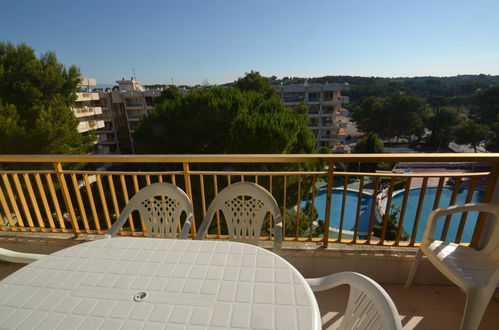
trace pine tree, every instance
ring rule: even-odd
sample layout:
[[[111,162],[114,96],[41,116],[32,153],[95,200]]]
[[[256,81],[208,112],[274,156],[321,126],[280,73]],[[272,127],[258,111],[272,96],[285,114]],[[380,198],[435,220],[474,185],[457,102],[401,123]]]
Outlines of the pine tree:
[[[68,68],[58,62],[54,53],[48,52],[37,58],[34,49],[24,44],[16,45],[9,43],[0,43],[0,140],[0,153],[5,154],[83,154],[88,152],[93,144],[94,135],[84,137],[77,132],[78,121],[74,116],[70,107],[75,100],[81,78],[78,67],[72,66]]]

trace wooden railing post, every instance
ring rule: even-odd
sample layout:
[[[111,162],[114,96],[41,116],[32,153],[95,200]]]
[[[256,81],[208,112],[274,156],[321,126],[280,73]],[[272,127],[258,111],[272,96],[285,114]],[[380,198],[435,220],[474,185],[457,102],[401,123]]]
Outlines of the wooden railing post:
[[[183,162],[184,179],[185,183],[186,192],[192,203],[194,204],[193,200],[190,173],[189,163],[187,162]],[[196,231],[195,218],[193,217],[191,225],[191,233],[193,238],[197,237],[196,236]]]
[[[325,226],[324,230],[323,247],[326,248],[328,247],[329,237],[329,233],[330,219],[331,211],[332,189],[333,182],[334,162],[329,160],[328,165],[328,181],[327,185],[326,204],[326,208],[324,226]]]
[[[484,198],[484,203],[491,203],[498,180],[497,180],[499,173],[499,162],[495,162],[490,173],[488,177],[487,183],[487,187]],[[478,217],[477,221],[470,245],[472,247],[476,249],[479,245],[484,229],[486,221],[488,214],[483,212],[481,212]]]
[[[74,231],[75,238],[78,238],[79,234],[79,230],[77,221],[75,213],[69,193],[69,192],[64,175],[61,163],[57,162],[58,163],[54,163],[54,166],[59,185],[61,190],[66,208],[69,214],[71,225]]]

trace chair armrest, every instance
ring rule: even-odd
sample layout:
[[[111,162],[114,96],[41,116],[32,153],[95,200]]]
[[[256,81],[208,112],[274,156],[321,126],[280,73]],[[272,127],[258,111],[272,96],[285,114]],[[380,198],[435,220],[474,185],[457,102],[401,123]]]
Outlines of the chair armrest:
[[[8,249],[0,248],[0,261],[3,261],[15,263],[19,263],[28,264],[32,262],[42,258],[46,256],[46,255],[41,254],[27,253],[18,252],[9,250]]]
[[[436,229],[437,219],[443,216],[448,215],[455,213],[466,212],[471,212],[475,211],[482,212],[499,213],[499,208],[491,204],[479,203],[467,203],[469,204],[455,205],[444,208],[436,209],[431,212],[428,218],[425,231],[420,245],[428,245],[433,238]]]
[[[123,210],[123,211],[119,217],[111,227],[108,232],[108,235],[113,236],[115,236],[126,221],[129,215],[131,214],[132,210],[130,204],[131,206],[130,202]]]
[[[276,225],[274,227],[274,245],[273,252],[279,254],[282,249],[282,222],[278,222],[276,221]],[[280,220],[280,219],[281,218],[277,219],[275,220]]]
[[[308,284],[311,288],[313,292],[318,292],[327,290],[341,285],[346,284],[344,276],[340,275],[340,273],[333,274],[318,278],[307,278],[306,280]]]
[[[179,236],[179,239],[186,239],[189,233],[189,231],[191,227],[193,218],[194,218],[194,214],[193,213],[189,213],[187,216],[187,218],[182,228],[182,230]]]

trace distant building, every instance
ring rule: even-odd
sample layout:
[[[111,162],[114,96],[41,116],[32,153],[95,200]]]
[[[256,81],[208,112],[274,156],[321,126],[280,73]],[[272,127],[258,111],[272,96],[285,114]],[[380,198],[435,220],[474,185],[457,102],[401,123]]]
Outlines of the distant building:
[[[91,131],[95,131],[97,138],[95,152],[99,154],[108,154],[133,153],[133,133],[141,118],[147,114],[152,108],[153,102],[153,98],[158,96],[162,93],[160,89],[155,89],[147,90],[135,79],[117,81],[118,86],[118,90],[92,90],[92,86],[96,86],[96,80],[91,78],[82,78],[80,86],[80,92],[77,93],[77,99],[71,108],[76,118],[79,118],[78,132],[85,135]]]
[[[347,124],[339,120],[343,110],[342,105],[349,103],[349,96],[341,96],[341,91],[350,91],[350,85],[346,83],[318,84],[296,84],[284,86],[274,86],[280,97],[282,103],[290,108],[295,109],[304,103],[308,108],[308,113],[310,120],[309,127],[314,133],[317,139],[317,149],[324,147],[330,148],[334,152],[344,152],[345,129]]]
[[[100,93],[102,99],[106,99],[110,113],[111,119],[109,123],[113,130],[106,132],[114,134],[113,141],[116,141],[116,152],[120,152],[125,154],[134,153],[133,142],[133,133],[141,118],[149,113],[152,109],[154,97],[158,97],[161,93],[161,89],[153,89],[147,90],[136,80],[132,78],[129,80],[122,79],[117,82],[119,89]]]
[[[102,110],[98,93],[91,91],[91,86],[96,86],[96,80],[89,78],[82,78],[79,86],[80,90],[76,95],[76,100],[71,108],[75,116],[79,121],[77,128],[78,132],[84,135],[91,131],[97,130],[105,126],[102,116]]]

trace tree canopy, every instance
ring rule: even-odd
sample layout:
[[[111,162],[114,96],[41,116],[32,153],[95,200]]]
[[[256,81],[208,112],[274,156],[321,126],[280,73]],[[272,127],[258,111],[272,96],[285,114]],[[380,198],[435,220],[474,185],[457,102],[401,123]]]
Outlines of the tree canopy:
[[[476,148],[481,142],[485,140],[488,130],[487,126],[479,124],[471,120],[466,120],[461,122],[454,127],[454,131],[455,141],[459,144],[470,144],[473,148],[476,153]]]
[[[352,120],[357,124],[358,129],[366,133],[374,133],[385,139],[408,137],[412,135],[422,136],[425,122],[428,112],[422,100],[416,97],[403,95],[402,93],[395,93],[390,96],[383,99],[372,97],[362,99],[358,105],[352,108]]]
[[[173,100],[181,97],[182,95],[176,86],[171,85],[162,90],[162,91],[159,97],[154,98],[154,103],[159,104],[163,103],[165,101],[169,100]]]
[[[274,88],[272,87],[268,78],[261,76],[259,72],[255,71],[251,71],[250,73],[246,73],[245,76],[240,78],[234,82],[234,87],[242,91],[252,91],[263,94],[266,97],[271,97],[277,94]]]
[[[384,146],[382,140],[375,134],[372,133],[358,140],[352,151],[354,153],[384,153]],[[377,167],[377,163],[361,163],[358,168],[359,170],[367,172],[375,172]],[[352,163],[349,169],[355,170],[356,165]]]
[[[250,91],[243,91],[230,87],[216,87],[207,89],[194,90],[181,97],[166,101],[161,104],[157,104],[149,116],[143,118],[136,130],[134,136],[135,150],[140,153],[191,154],[199,154],[276,153],[313,153],[315,144],[315,138],[302,117],[286,107],[275,97],[267,98],[264,94]]]
[[[233,87],[212,87],[193,90],[180,97],[166,100],[160,104],[155,104],[151,113],[142,119],[135,131],[134,138],[135,149],[137,153],[186,154],[249,154],[314,153],[316,144],[314,135],[307,126],[306,116],[295,112],[283,105],[277,96],[268,97],[262,92],[240,90]],[[323,164],[245,164],[233,165],[232,169],[257,170],[287,170],[304,168],[317,169]],[[272,193],[279,202],[286,198],[287,206],[297,202],[297,192],[296,177],[289,177],[285,184],[282,177],[275,177],[272,182],[274,186],[288,186],[285,196],[282,190]],[[302,181],[301,190],[301,200],[307,200],[312,180],[308,178]],[[269,177],[260,177],[258,183],[267,188],[271,182]],[[194,164],[191,168],[200,169],[208,167],[212,170],[218,165]],[[214,189],[206,187],[212,183],[207,180],[204,184],[208,200]],[[201,209],[195,208],[196,216],[202,217]],[[307,222],[303,219],[300,226],[308,226],[311,220]],[[222,182],[217,185],[219,189],[229,182]],[[237,182],[238,178],[232,178],[231,183]],[[198,189],[198,185],[194,185],[194,189]]]
[[[479,92],[476,96],[473,109],[473,113],[477,115],[481,123],[488,124],[492,123],[499,119],[497,117],[499,114],[499,85],[497,85]]]
[[[25,44],[21,44],[16,46],[10,43],[0,43],[0,141],[0,153],[9,154],[86,154],[93,145],[93,137],[82,137],[77,130],[78,121],[73,114],[70,105],[75,101],[79,83],[81,79],[78,68],[74,66],[67,68],[58,62],[54,53],[48,52],[37,58],[33,49]]]

